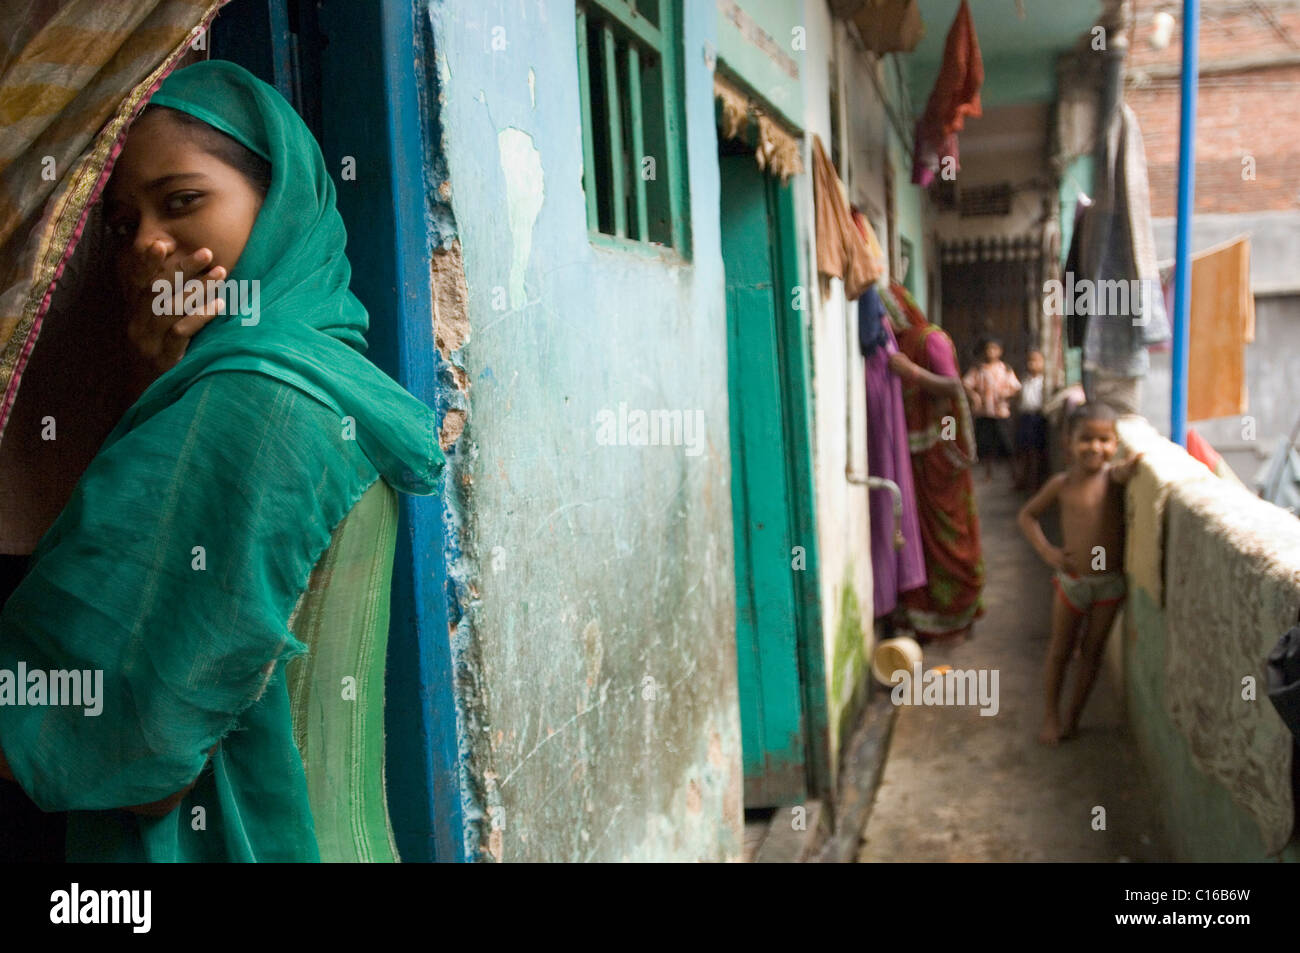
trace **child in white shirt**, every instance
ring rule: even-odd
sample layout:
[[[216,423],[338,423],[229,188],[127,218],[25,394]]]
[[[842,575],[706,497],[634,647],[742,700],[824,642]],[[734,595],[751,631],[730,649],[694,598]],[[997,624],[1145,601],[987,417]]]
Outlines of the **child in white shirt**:
[[[1046,418],[1043,413],[1044,397],[1044,376],[1045,362],[1041,351],[1031,350],[1026,357],[1027,372],[1019,394],[1019,415],[1016,433],[1016,488],[1036,492],[1041,485],[1048,468],[1047,453],[1048,428]]]

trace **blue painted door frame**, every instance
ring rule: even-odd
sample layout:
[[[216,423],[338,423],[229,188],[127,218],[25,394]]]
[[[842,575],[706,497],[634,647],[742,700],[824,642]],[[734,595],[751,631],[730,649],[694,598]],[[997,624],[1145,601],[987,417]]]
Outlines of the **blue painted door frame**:
[[[328,168],[334,169],[339,209],[349,230],[348,255],[352,268],[352,289],[370,312],[370,358],[428,406],[438,407],[437,354],[433,333],[425,155],[427,118],[421,110],[422,60],[431,55],[417,26],[423,6],[416,0],[382,0],[378,3],[349,3],[330,0],[233,0],[220,14],[212,30],[212,56],[238,61],[289,97],[319,137]],[[394,570],[386,683],[386,772],[389,808],[402,861],[465,861],[467,857],[448,608],[453,596],[446,574],[443,498],[401,496],[399,534]],[[345,157],[354,161],[355,179],[342,179]]]

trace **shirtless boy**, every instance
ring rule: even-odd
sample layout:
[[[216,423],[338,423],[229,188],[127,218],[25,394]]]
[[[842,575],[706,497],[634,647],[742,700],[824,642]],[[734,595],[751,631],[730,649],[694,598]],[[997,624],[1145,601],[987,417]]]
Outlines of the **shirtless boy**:
[[[1018,525],[1043,560],[1056,571],[1051,638],[1046,667],[1046,712],[1039,740],[1050,745],[1075,734],[1081,712],[1096,679],[1106,638],[1126,591],[1124,568],[1124,488],[1142,454],[1119,465],[1110,464],[1118,448],[1115,412],[1105,405],[1093,403],[1077,408],[1070,416],[1068,428],[1069,469],[1052,477],[1019,512]],[[1082,627],[1083,638],[1073,694],[1062,729],[1058,711],[1065,673]],[[1055,503],[1059,504],[1064,548],[1053,546],[1044,534],[1038,518]]]

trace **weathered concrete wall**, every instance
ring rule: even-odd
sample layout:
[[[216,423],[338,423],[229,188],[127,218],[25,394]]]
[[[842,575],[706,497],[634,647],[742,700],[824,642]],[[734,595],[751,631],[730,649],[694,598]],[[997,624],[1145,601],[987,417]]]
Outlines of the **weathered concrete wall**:
[[[817,498],[825,660],[832,760],[836,760],[869,689],[874,613],[871,570],[868,495],[865,487],[848,482],[846,470],[866,474],[865,439],[870,422],[866,413],[863,363],[858,349],[857,302],[846,301],[841,281],[818,282],[811,290],[809,315],[813,338]],[[890,64],[866,55],[841,22],[833,20],[825,0],[810,0],[804,4],[803,18],[808,50],[822,52],[803,59],[804,120],[807,139],[805,162],[811,167],[811,136],[816,134],[831,153],[831,57],[836,63],[842,156],[839,170],[851,202],[867,213],[883,246],[891,244],[887,223],[887,169],[892,165],[896,232],[912,242],[918,301],[927,307],[927,252],[930,240],[924,193],[910,183],[911,170],[902,142],[890,123],[877,84],[896,114],[904,114],[905,74],[900,80]],[[816,274],[815,221],[811,176],[804,176],[796,185],[801,222],[801,249],[810,276]]]
[[[941,294],[937,297],[931,294],[932,288],[938,288],[937,281],[932,286],[931,275],[939,270],[939,263],[935,251],[937,247],[937,231],[928,216],[929,202],[925,192],[910,183],[911,169],[910,162],[896,139],[892,139],[891,152],[895,157],[896,210],[899,235],[911,241],[913,253],[911,290],[919,306],[930,321],[942,326]]]
[[[940,302],[931,300],[928,273],[938,265],[930,261],[930,252],[935,240],[935,222],[928,219],[929,201],[926,192],[912,183],[912,164],[909,154],[913,142],[901,138],[891,123],[888,127],[889,153],[894,172],[895,211],[899,235],[912,243],[914,260],[911,265],[913,280],[913,294],[919,306],[931,321],[941,324]],[[909,80],[914,65],[905,57],[906,66],[900,79],[894,70],[883,70],[883,87],[896,115],[906,116],[904,86]],[[924,107],[924,100],[911,99],[911,103],[918,119]]]
[[[785,121],[797,128],[803,125],[803,104],[801,84],[804,53],[799,0],[716,0],[718,16],[718,55],[734,71],[747,81]]]
[[[1117,668],[1124,688],[1128,719],[1138,741],[1145,766],[1156,791],[1161,819],[1176,859],[1188,861],[1252,861],[1270,859],[1300,862],[1300,844],[1294,837],[1279,857],[1267,858],[1258,824],[1223,784],[1200,769],[1192,756],[1189,740],[1172,719],[1167,701],[1169,626],[1161,588],[1189,552],[1162,548],[1165,519],[1161,514],[1171,500],[1221,498],[1221,505],[1204,509],[1221,527],[1238,518],[1243,526],[1261,521],[1250,509],[1268,506],[1234,485],[1221,480],[1137,417],[1121,421],[1121,440],[1127,452],[1144,452],[1140,471],[1128,488],[1129,532],[1125,560],[1130,592],[1122,623],[1112,634],[1107,661]],[[1272,528],[1267,536],[1251,535],[1251,545],[1286,552],[1300,551],[1300,522],[1277,509],[1275,519],[1266,512],[1263,521]],[[1256,598],[1244,548],[1238,589],[1220,593],[1225,601]],[[1261,672],[1257,698],[1253,703],[1269,709],[1269,731],[1285,731],[1267,699]],[[1267,645],[1283,633],[1241,631],[1237,637]],[[1222,700],[1208,699],[1207,706],[1222,705]]]
[[[573,4],[493,2],[471,5],[429,0],[439,155],[449,175],[439,194],[453,211],[468,291],[462,316],[439,316],[456,334],[445,350],[467,408],[464,431],[448,458],[454,584],[462,613],[450,634],[463,662],[455,675],[465,723],[465,782],[482,856],[503,860],[723,860],[741,856],[742,784],[736,675],[724,288],[719,246],[719,182],[712,96],[704,45],[717,43],[714,5],[686,3],[683,49],[693,259],[592,247],[585,218],[575,20]],[[704,428],[698,447],[602,445],[597,437],[601,412],[619,415],[621,408],[702,413]]]
[[[1006,107],[985,109],[982,117],[968,118],[960,137],[960,169],[957,179],[958,187],[966,189],[1009,182],[1013,189],[1010,212],[1000,216],[961,216],[958,210],[941,211],[936,214],[936,228],[946,242],[982,237],[1038,235],[1045,201],[1057,200],[1057,191],[1049,187],[1029,188],[1028,182],[1050,180],[1046,161],[1049,107],[1041,103],[1024,103]]]
[[[1300,211],[1263,211],[1246,213],[1216,214],[1199,213],[1194,216],[1191,238],[1192,252],[1196,253],[1244,234],[1252,237],[1251,275],[1252,287],[1256,295],[1277,295],[1300,294],[1300,270],[1296,269],[1295,262],[1300,259]],[[1176,218],[1160,218],[1153,221],[1153,230],[1159,259],[1172,261],[1175,256]]]

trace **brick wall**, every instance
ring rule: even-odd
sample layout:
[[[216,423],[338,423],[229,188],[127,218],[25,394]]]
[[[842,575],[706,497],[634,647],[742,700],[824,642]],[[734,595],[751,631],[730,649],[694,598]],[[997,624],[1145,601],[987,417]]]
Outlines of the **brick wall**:
[[[1198,103],[1196,189],[1196,212],[1215,213],[1300,209],[1300,0],[1265,0],[1261,5],[1272,14],[1271,19],[1243,0],[1207,0],[1203,5],[1199,50],[1201,67],[1233,61],[1269,57],[1281,60],[1280,64],[1200,77]],[[1177,70],[1181,55],[1181,2],[1140,3],[1129,56],[1125,98],[1137,114],[1143,133],[1149,167],[1153,216],[1164,217],[1175,215],[1180,100],[1177,76],[1162,76],[1160,71]],[[1162,10],[1173,14],[1176,24],[1169,47],[1157,52],[1148,43],[1154,14]],[[1253,159],[1253,168],[1242,160]]]

